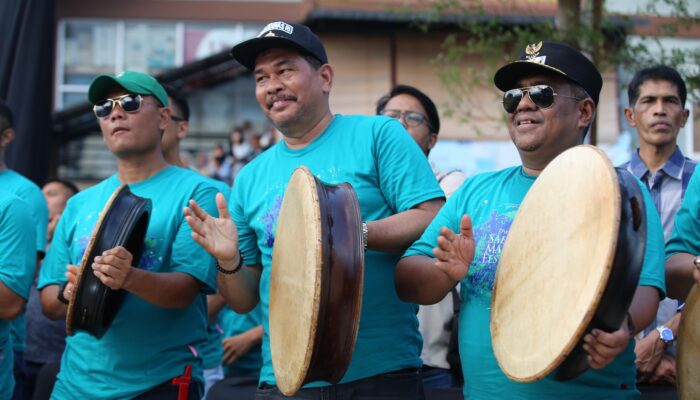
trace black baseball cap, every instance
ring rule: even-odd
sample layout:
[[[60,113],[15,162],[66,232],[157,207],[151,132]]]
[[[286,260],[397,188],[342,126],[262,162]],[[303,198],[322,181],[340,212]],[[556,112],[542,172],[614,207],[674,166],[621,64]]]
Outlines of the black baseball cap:
[[[262,52],[274,48],[291,48],[312,56],[317,59],[323,64],[329,63],[324,46],[318,37],[307,26],[299,24],[292,24],[281,21],[268,23],[256,37],[235,45],[232,49],[231,54],[235,60],[250,70],[254,70],[256,57]]]
[[[581,86],[597,105],[602,84],[602,78],[600,73],[593,63],[581,52],[563,43],[547,41],[528,44],[525,49],[521,51],[516,61],[510,63],[500,68],[494,76],[494,82],[497,87],[504,92],[514,88],[517,81],[525,75],[537,73],[554,73]]]

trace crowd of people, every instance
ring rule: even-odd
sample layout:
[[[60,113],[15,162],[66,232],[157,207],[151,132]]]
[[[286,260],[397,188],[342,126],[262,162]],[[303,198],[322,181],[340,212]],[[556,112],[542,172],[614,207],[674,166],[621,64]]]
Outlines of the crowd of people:
[[[659,64],[637,72],[629,87],[625,117],[638,132],[640,145],[624,168],[635,175],[644,197],[647,232],[641,278],[624,322],[613,332],[594,329],[583,336],[589,371],[566,382],[550,376],[529,384],[509,380],[496,362],[489,332],[491,298],[501,249],[486,243],[504,241],[520,205],[542,171],[561,153],[582,143],[595,117],[603,82],[597,67],[582,53],[562,43],[544,41],[532,44],[496,72],[493,84],[502,92],[508,130],[522,165],[468,177],[458,171],[438,171],[427,159],[439,136],[441,118],[432,99],[418,88],[399,84],[377,101],[375,116],[333,114],[328,101],[335,75],[322,42],[307,26],[278,21],[265,26],[259,36],[234,46],[232,56],[255,75],[256,100],[282,139],[274,144],[273,134],[259,135],[247,123],[232,129],[229,148],[217,145],[208,161],[197,155],[195,167],[182,157],[181,142],[188,136],[190,111],[185,97],[146,74],[132,71],[95,77],[87,92],[106,145],[118,159],[116,174],[81,191],[71,182],[52,178],[41,188],[4,165],[4,150],[14,138],[11,109],[0,103],[0,242],[0,399],[326,399],[636,398],[651,388],[666,387],[671,393],[676,382],[676,339],[684,301],[693,284],[700,283],[700,177],[675,142],[688,117],[685,82],[675,70]],[[362,310],[357,339],[349,368],[339,383],[311,382],[289,398],[277,388],[269,335],[270,280],[277,219],[289,177],[302,164],[323,182],[352,184],[360,204],[365,252]],[[82,331],[65,336],[67,306],[77,290],[79,267],[108,198],[122,184],[153,203],[144,246],[137,263],[129,250],[119,245],[88,261],[84,273],[94,274],[105,286],[128,294],[109,328],[101,339]]]

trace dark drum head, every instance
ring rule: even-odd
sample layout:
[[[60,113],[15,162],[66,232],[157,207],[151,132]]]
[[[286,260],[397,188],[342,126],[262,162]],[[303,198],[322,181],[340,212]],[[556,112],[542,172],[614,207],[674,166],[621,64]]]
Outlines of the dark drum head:
[[[612,332],[619,329],[627,314],[639,281],[646,247],[647,223],[645,204],[642,191],[636,178],[624,168],[615,168],[620,186],[621,206],[620,226],[617,245],[612,269],[606,287],[594,316],[586,331],[589,332],[595,328],[608,332]],[[553,373],[556,380],[569,380],[575,378],[588,369],[587,354],[583,349],[583,342],[581,339],[567,358]]]
[[[83,256],[79,270],[76,288],[69,304],[66,325],[68,336],[79,330],[86,331],[99,339],[103,336],[118,312],[127,293],[123,290],[112,290],[102,283],[93,273],[91,266],[95,257],[110,249],[119,246],[126,248],[133,256],[133,266],[138,265],[143,249],[152,208],[151,200],[134,195],[127,185],[122,185],[114,192],[101,214],[100,219],[94,228],[91,240]]]

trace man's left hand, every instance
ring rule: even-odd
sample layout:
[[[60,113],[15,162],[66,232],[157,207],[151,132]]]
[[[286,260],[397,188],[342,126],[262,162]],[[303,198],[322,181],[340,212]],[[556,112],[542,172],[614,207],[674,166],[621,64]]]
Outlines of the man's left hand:
[[[131,266],[133,258],[132,254],[123,247],[119,246],[103,252],[101,256],[96,256],[92,266],[95,276],[104,284],[114,290],[122,289],[133,266]]]
[[[625,319],[620,328],[616,331],[608,333],[598,329],[593,329],[590,333],[585,335],[583,348],[588,354],[588,362],[592,369],[599,369],[603,368],[613,361],[616,357],[624,351],[628,344],[630,339],[630,333],[627,327],[627,319]]]

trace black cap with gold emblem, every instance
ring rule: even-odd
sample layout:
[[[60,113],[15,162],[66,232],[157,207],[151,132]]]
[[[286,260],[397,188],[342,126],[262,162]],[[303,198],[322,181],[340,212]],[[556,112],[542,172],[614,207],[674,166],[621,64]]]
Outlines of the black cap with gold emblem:
[[[602,78],[600,73],[593,63],[581,52],[565,44],[556,42],[544,41],[530,44],[519,54],[517,60],[502,67],[497,71],[494,77],[494,82],[497,87],[504,92],[514,88],[517,81],[525,75],[543,73],[554,73],[578,84],[586,91],[597,105],[602,84]]]
[[[307,26],[299,24],[291,24],[280,21],[267,24],[262,30],[257,37],[242,42],[233,47],[231,53],[234,59],[250,70],[255,69],[255,60],[260,53],[269,49],[276,48],[291,48],[310,55],[319,60],[322,64],[326,64],[328,61],[325,49],[321,41]]]

